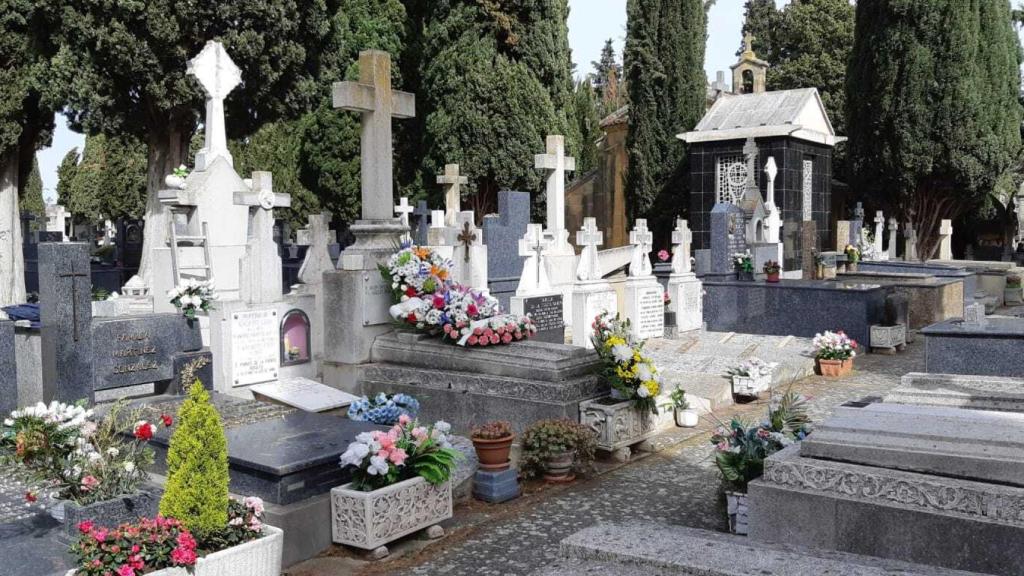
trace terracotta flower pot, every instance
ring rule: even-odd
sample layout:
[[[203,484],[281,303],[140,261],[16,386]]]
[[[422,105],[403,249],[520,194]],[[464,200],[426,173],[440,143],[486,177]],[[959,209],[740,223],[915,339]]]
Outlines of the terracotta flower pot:
[[[496,439],[491,439],[471,438],[479,461],[479,467],[486,471],[495,472],[507,470],[510,466],[510,455],[511,447],[516,435],[512,434],[504,438]]]
[[[834,360],[818,359],[819,372],[823,376],[833,378],[845,376],[852,372],[854,359],[850,358],[845,360]]]
[[[553,456],[545,461],[545,470],[544,479],[549,482],[558,483],[565,483],[573,481],[576,478],[571,473],[575,458],[574,452],[570,450]]]
[[[780,275],[779,271],[774,273],[768,273],[766,276],[766,282],[771,283],[778,283],[780,280]]]

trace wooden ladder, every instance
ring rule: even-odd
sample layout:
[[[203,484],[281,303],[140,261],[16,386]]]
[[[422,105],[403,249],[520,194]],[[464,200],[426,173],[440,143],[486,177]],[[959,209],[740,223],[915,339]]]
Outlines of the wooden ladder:
[[[182,285],[182,273],[187,273],[191,276],[199,276],[198,271],[203,271],[202,278],[209,281],[211,274],[211,260],[209,248],[209,241],[208,222],[203,222],[201,227],[202,231],[202,236],[182,236],[177,234],[174,221],[172,217],[169,227],[171,243],[171,256],[173,273],[176,285]],[[203,265],[182,266],[179,262],[181,257],[179,251],[183,247],[203,247]]]

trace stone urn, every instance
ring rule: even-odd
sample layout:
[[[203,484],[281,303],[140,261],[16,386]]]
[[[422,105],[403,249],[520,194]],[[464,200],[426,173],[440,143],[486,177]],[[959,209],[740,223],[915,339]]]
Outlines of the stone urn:
[[[678,409],[674,409],[674,419],[677,427],[690,428],[696,427],[699,421],[699,415],[697,411],[693,409]]]
[[[818,365],[820,374],[825,377],[830,378],[836,378],[845,376],[851,373],[853,369],[854,359],[851,358],[843,360],[834,360],[818,359]]]
[[[478,458],[480,469],[490,472],[499,472],[509,469],[510,465],[510,457],[511,447],[516,436],[513,434],[503,438],[495,439],[471,438]]]
[[[572,469],[575,461],[575,453],[571,450],[566,451],[552,456],[544,461],[544,479],[549,482],[556,483],[563,483],[572,482],[575,478],[572,473]]]

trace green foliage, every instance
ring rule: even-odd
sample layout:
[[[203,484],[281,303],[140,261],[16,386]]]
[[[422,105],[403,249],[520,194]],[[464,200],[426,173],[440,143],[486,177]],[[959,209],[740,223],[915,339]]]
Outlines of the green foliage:
[[[622,80],[623,68],[617,59],[612,39],[607,39],[602,49],[600,59],[591,63],[594,70],[590,77],[600,107],[601,115],[605,116],[617,110],[622,104],[623,100],[620,93],[620,88]]]
[[[567,452],[573,452],[575,457],[574,468],[580,470],[584,469],[592,462],[596,449],[596,434],[594,430],[577,422],[563,419],[539,421],[528,428],[524,433],[522,440],[522,468],[526,474],[533,475],[543,473],[546,461]]]
[[[486,440],[496,440],[508,438],[514,434],[513,430],[510,423],[506,421],[490,421],[478,427],[474,427],[471,432],[471,438]]]
[[[229,481],[226,439],[219,415],[211,403],[209,395],[198,378],[192,385],[178,415],[176,428],[171,436],[167,459],[168,475],[164,494],[160,503],[160,513],[165,516],[178,519],[202,542],[205,537],[216,534],[228,525]]]
[[[707,21],[702,0],[630,0],[627,4],[627,38],[624,57],[630,104],[630,131],[627,143],[630,163],[626,181],[630,218],[647,217],[658,234],[663,236],[671,227],[671,222],[685,203],[686,193],[684,147],[676,136],[693,128],[704,114],[706,106],[706,77],[703,69]]]
[[[577,82],[575,89],[574,108],[574,117],[580,137],[580,145],[576,160],[576,176],[582,175],[598,167],[598,149],[597,142],[602,138],[602,131],[600,126],[601,116],[601,106],[595,97],[595,90],[588,81]]]
[[[49,56],[53,50],[46,27],[40,24],[40,3],[36,0],[7,0],[0,11],[3,34],[0,38],[0,163],[19,162],[21,176],[26,177],[31,170],[34,153],[38,147],[48,143],[53,126],[53,111],[59,106],[50,75]]]
[[[80,157],[77,147],[68,150],[57,169],[57,176],[58,180],[56,188],[57,197],[56,203],[68,207],[70,203],[72,183],[77,173],[77,169]]]
[[[849,149],[854,188],[874,194],[878,202],[912,221],[918,233],[918,251],[922,258],[930,258],[938,247],[938,228],[942,219],[952,219],[976,206],[1017,159],[1021,147],[1020,48],[1006,1],[964,3],[951,0],[889,2],[878,0],[861,0],[856,9],[855,39],[847,80]]]
[[[27,180],[21,190],[20,203],[20,211],[30,213],[40,218],[45,216],[45,202],[43,196],[43,185],[39,169],[38,159],[33,158],[32,168]]]
[[[782,12],[777,8],[775,0],[746,0],[744,8],[744,21],[741,33],[744,38],[749,32],[754,38],[751,46],[760,59],[768,61],[774,66],[779,58],[775,37],[782,20]],[[742,39],[736,53],[738,58],[745,49],[745,43]]]
[[[129,218],[141,218],[145,212],[146,190],[146,155],[144,146],[132,138],[110,137],[100,134],[87,137],[81,161],[75,168],[68,167],[66,171],[74,176],[68,186],[67,207],[77,218],[100,224],[104,219]],[[62,163],[60,168],[65,169],[65,162],[72,163],[73,157],[69,154]]]

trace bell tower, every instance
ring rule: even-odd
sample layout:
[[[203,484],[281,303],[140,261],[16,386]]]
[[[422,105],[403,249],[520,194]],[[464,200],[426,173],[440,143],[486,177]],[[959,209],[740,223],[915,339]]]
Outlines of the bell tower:
[[[757,57],[751,45],[756,38],[748,32],[744,37],[745,49],[741,55],[739,61],[731,67],[733,74],[733,94],[761,93],[766,91],[766,75],[769,63]]]

